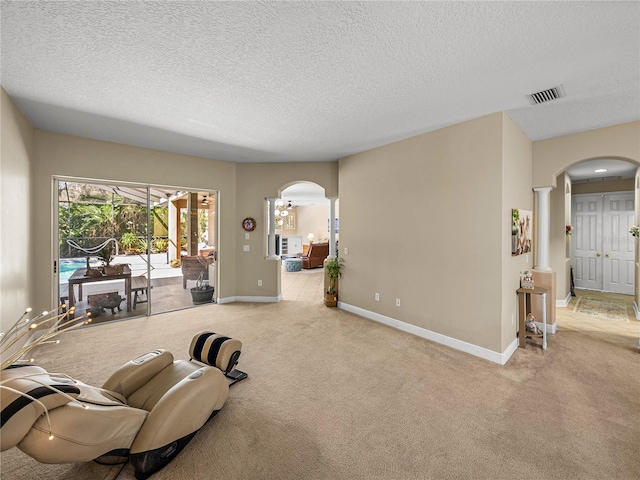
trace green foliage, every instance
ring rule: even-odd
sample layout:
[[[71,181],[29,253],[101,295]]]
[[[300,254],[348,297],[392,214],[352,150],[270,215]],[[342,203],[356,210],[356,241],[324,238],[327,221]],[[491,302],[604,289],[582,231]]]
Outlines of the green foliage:
[[[162,238],[158,237],[153,240],[153,246],[152,248],[155,253],[162,253],[167,251],[168,250],[169,240],[166,238]]]
[[[140,242],[138,238],[134,233],[130,232],[125,232],[120,239],[120,243],[123,249],[128,250],[135,250],[139,246]]]
[[[518,225],[520,217],[519,213],[519,209],[512,209],[512,233],[515,234],[518,232]]]
[[[337,280],[342,274],[341,270],[344,265],[343,260],[338,257],[334,257],[327,261],[324,266],[327,276],[329,279],[329,286],[326,293],[332,294],[336,294],[336,288]]]

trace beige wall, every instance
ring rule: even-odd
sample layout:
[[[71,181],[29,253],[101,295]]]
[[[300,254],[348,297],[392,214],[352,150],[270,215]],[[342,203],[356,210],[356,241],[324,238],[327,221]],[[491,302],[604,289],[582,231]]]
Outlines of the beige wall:
[[[640,164],[640,121],[627,123],[554,138],[533,143],[533,187],[540,187],[555,186],[556,176],[566,170],[569,166],[584,160],[599,158],[604,158],[630,160]]]
[[[530,140],[511,119],[508,115],[503,114],[502,135],[502,143],[503,147],[502,156],[503,165],[502,186],[502,231],[501,236],[503,257],[502,255],[502,314],[501,347],[500,351],[504,351],[513,341],[516,336],[517,328],[517,296],[515,292],[520,287],[520,272],[532,269],[533,253],[511,257],[511,245],[512,209],[516,208],[533,211],[533,193],[531,188],[532,168],[532,145]],[[534,250],[536,240],[534,235],[532,241]]]
[[[0,139],[0,313],[0,330],[6,332],[18,319],[27,307],[32,306],[36,312],[51,308],[48,301],[37,310],[33,296],[32,278],[33,254],[35,245],[32,224],[32,210],[31,165],[34,158],[34,141],[35,131],[26,118],[18,109],[4,89],[0,87],[1,134]]]
[[[303,244],[308,243],[307,237],[309,233],[313,233],[315,237],[315,242],[328,241],[329,237],[328,226],[328,221],[330,214],[330,204],[324,204],[301,206],[297,208],[297,235],[302,236]],[[336,202],[335,215],[339,219],[339,202]],[[338,233],[335,238],[340,238]],[[286,230],[284,234],[288,234]]]
[[[350,305],[498,352],[503,352],[502,330],[503,318],[503,263],[512,257],[505,243],[510,236],[510,218],[503,197],[503,113],[497,113],[350,156],[340,160],[340,249],[345,265],[340,287],[340,301]],[[517,284],[511,284],[507,295],[514,297]],[[395,307],[395,298],[401,298],[401,307]],[[530,179],[522,183],[530,192]],[[380,301],[373,300],[376,292],[380,293]],[[530,178],[530,168],[521,174]],[[349,248],[349,254],[344,256],[344,248]],[[530,197],[523,206],[530,205]]]
[[[38,242],[33,254],[38,265],[51,265],[53,254],[52,222],[53,176],[119,181],[180,187],[193,190],[220,191],[220,218],[221,232],[219,242],[219,265],[220,271],[219,296],[228,296],[234,294],[235,276],[235,230],[229,227],[235,218],[235,165],[230,163],[89,139],[37,130],[36,134],[37,154],[34,179],[34,205],[33,214],[35,221],[34,235]],[[39,303],[51,297],[53,276],[39,275],[34,278]]]
[[[267,227],[268,216],[266,198],[279,198],[282,190],[293,184],[301,182],[313,182],[324,188],[327,197],[338,197],[338,162],[319,162],[301,164],[281,163],[237,164],[237,178],[238,186],[236,198],[236,218],[234,226],[238,232],[239,241],[236,246],[237,272],[236,296],[245,297],[274,297],[280,294],[279,276],[280,260],[267,259]],[[250,239],[245,241],[244,232],[241,228],[241,221],[246,217],[254,217],[257,221],[257,227],[250,235]],[[243,245],[249,245],[250,252],[243,251]],[[258,287],[258,280],[262,280],[263,286]],[[285,230],[280,234],[286,234]]]
[[[291,164],[237,164],[70,136],[41,131],[36,131],[37,152],[36,173],[34,178],[36,207],[33,211],[36,224],[35,233],[38,245],[34,260],[40,265],[50,265],[52,256],[51,216],[52,176],[63,176],[156,184],[196,190],[219,191],[220,238],[219,243],[219,295],[221,299],[233,299],[239,296],[277,297],[280,292],[278,262],[266,260],[266,211],[265,196],[279,196],[279,190],[298,180],[313,181],[323,186],[330,193],[337,196],[337,163]],[[54,278],[38,275],[35,285],[39,302],[48,302]],[[246,241],[241,226],[242,219],[248,216],[256,218],[258,226]],[[243,245],[250,245],[250,252],[243,252]],[[257,279],[263,279],[263,287],[257,287]]]

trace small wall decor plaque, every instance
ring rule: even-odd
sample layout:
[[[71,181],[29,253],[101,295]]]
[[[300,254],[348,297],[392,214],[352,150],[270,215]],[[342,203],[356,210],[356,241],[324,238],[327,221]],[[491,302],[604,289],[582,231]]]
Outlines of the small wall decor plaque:
[[[242,227],[245,231],[250,232],[256,229],[256,220],[250,217],[246,217],[242,222]]]

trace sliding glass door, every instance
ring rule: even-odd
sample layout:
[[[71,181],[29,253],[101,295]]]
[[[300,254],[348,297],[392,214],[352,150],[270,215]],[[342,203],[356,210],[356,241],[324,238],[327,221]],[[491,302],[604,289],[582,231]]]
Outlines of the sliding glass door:
[[[89,311],[96,323],[190,307],[194,304],[190,290],[197,285],[216,285],[217,233],[217,196],[215,192],[194,192],[172,188],[140,185],[57,179],[57,219],[58,239],[56,267],[58,293],[61,303],[75,306],[77,315]],[[189,268],[193,261],[198,262],[195,267]]]

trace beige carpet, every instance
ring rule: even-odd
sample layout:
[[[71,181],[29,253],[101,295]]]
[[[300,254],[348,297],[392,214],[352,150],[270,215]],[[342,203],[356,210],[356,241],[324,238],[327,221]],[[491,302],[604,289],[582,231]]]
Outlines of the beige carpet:
[[[111,466],[100,465],[94,462],[75,464],[45,465],[39,463],[16,448],[1,453],[0,478],[5,479],[17,479],[44,478],[71,480],[114,480],[123,468],[123,465]]]
[[[101,384],[122,362],[156,347],[169,348],[177,358],[188,358],[187,349],[192,335],[207,328],[241,339],[244,345],[239,367],[250,374],[249,378],[233,386],[223,411],[204,427],[170,465],[151,478],[160,480],[259,479],[297,480],[362,479],[637,479],[640,475],[640,358],[634,333],[583,332],[572,318],[572,306],[558,311],[559,333],[550,337],[547,351],[533,346],[518,350],[503,367],[315,302],[285,301],[275,304],[244,304],[214,305],[84,329],[67,335],[62,344],[43,347],[36,357],[44,367],[64,371],[90,383]],[[36,464],[23,468],[7,464],[24,461],[12,452],[2,453],[2,479],[72,479],[60,467]],[[128,464],[116,479],[133,480],[133,470]],[[107,478],[91,471],[85,478]]]

